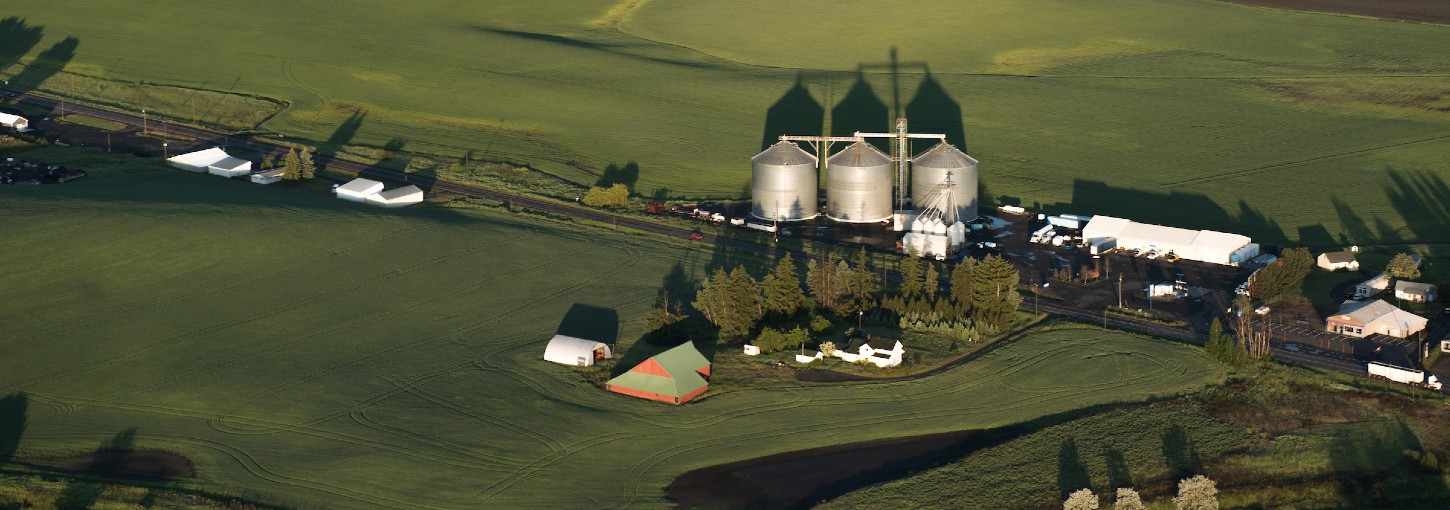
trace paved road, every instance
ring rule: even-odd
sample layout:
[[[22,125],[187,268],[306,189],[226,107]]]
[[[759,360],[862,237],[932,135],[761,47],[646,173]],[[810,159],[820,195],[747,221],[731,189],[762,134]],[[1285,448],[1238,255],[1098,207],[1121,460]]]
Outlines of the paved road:
[[[511,205],[596,221],[601,223],[687,239],[694,230],[677,227],[536,198],[398,172],[348,160],[319,157],[318,163],[327,167],[359,175],[404,182],[464,196],[505,202]],[[1199,345],[1206,343],[1206,334],[1140,320],[1109,315],[1105,317],[1102,313],[1057,304],[1040,302],[1035,305],[1044,312],[1094,323],[1105,321],[1107,326],[1147,333]],[[1293,343],[1271,344],[1272,355],[1277,359],[1307,366],[1364,376],[1366,370],[1363,364],[1323,349],[1315,349]],[[220,132],[168,123],[166,131],[202,140],[224,141],[230,145],[258,151],[267,155],[280,155],[285,153],[289,146],[267,140],[248,137],[234,137]],[[703,233],[703,242],[726,247],[774,256],[790,253],[802,254],[759,244]],[[95,117],[134,126],[141,126],[145,120],[140,116],[77,104],[67,104],[67,111]],[[32,94],[18,94],[12,99],[43,107],[54,108],[59,104],[57,100]],[[1024,300],[1023,309],[1034,306]]]

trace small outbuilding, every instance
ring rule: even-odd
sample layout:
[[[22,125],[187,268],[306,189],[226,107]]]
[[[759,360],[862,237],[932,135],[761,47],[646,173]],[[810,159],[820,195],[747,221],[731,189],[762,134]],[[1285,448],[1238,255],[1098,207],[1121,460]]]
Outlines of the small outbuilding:
[[[250,174],[252,170],[252,165],[250,161],[232,157],[231,156],[208,165],[208,172],[212,174],[229,178],[242,176]]]
[[[1362,338],[1374,334],[1381,334],[1399,338],[1405,338],[1424,329],[1428,323],[1427,319],[1400,309],[1383,300],[1378,299],[1364,302],[1345,301],[1337,314],[1328,318],[1326,328],[1329,332]]]
[[[1330,271],[1345,270],[1354,271],[1358,271],[1360,267],[1355,254],[1350,251],[1340,251],[1336,252],[1328,252],[1320,254],[1317,258],[1317,266]]]
[[[7,127],[19,132],[29,131],[29,123],[28,119],[17,115],[2,113],[0,113],[0,126]]]
[[[679,405],[707,391],[711,364],[694,346],[692,342],[687,342],[652,357],[606,383],[605,388],[612,392]]]
[[[1360,283],[1355,286],[1355,299],[1362,299],[1377,294],[1390,288],[1392,282],[1390,276],[1385,273],[1380,273],[1363,282]]]
[[[369,204],[392,208],[404,206],[422,202],[424,198],[424,194],[421,189],[413,185],[403,187],[379,192],[375,194],[367,196],[365,199]]]
[[[357,178],[336,188],[334,192],[339,199],[347,200],[357,202],[365,202],[369,196],[382,192],[384,187],[383,183],[363,178]]]
[[[275,168],[255,173],[250,176],[251,182],[264,185],[281,181],[286,170],[281,168]]]
[[[824,358],[824,356],[820,351],[814,350],[804,350],[794,356],[797,363],[808,364]]]
[[[597,360],[612,358],[612,351],[606,343],[564,335],[556,335],[548,342],[543,356],[544,360],[565,365],[578,366],[592,366]]]
[[[1406,301],[1415,302],[1431,302],[1437,300],[1437,289],[1435,285],[1424,283],[1399,280],[1395,282],[1395,297]]]

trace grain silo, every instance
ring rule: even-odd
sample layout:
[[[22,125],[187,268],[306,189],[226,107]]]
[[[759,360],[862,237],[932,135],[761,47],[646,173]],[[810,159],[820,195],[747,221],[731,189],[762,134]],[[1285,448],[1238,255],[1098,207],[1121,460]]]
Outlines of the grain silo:
[[[914,205],[920,207],[922,202],[934,188],[950,177],[954,185],[953,201],[956,206],[958,219],[963,222],[970,222],[978,217],[978,161],[952,145],[942,142],[913,158],[911,172],[911,193]]]
[[[889,156],[873,146],[863,141],[858,141],[827,159],[826,171],[827,216],[833,220],[854,223],[878,222],[891,219],[892,214],[893,162]]]
[[[817,158],[799,147],[794,142],[782,141],[773,145],[752,158],[752,217],[775,221],[793,221],[810,219],[817,215],[817,193],[818,187]]]

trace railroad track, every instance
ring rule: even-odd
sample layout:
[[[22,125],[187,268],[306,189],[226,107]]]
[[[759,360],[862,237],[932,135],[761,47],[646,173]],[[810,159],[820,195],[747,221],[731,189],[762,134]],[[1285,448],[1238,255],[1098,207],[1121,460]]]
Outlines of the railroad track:
[[[688,238],[696,230],[665,225],[639,219],[476,186],[439,180],[433,178],[403,173],[349,160],[319,156],[318,165],[358,175],[403,182],[468,197],[486,199],[546,212],[585,219],[646,232],[675,237]],[[1109,315],[1054,303],[1036,303],[1032,307],[1047,313],[1092,323],[1102,322],[1105,326],[1140,332],[1199,345],[1206,344],[1206,335],[1183,329],[1131,318]],[[190,126],[167,124],[165,131],[201,140],[221,140],[227,144],[257,151],[269,156],[283,155],[290,146],[268,140],[253,138],[234,139],[229,134]],[[1276,359],[1306,366],[1364,376],[1366,370],[1361,363],[1330,355],[1319,355],[1288,350],[1281,344],[1271,345],[1271,354]],[[801,256],[805,254],[741,240],[702,233],[702,242],[772,256],[780,256],[788,253]],[[74,103],[66,106],[68,111],[133,126],[143,126],[147,121],[140,116]],[[34,94],[6,92],[6,97],[22,102],[53,109],[60,105],[58,100]],[[1028,310],[1028,305],[1024,302],[1021,309]],[[893,273],[888,276],[894,279],[899,276]]]

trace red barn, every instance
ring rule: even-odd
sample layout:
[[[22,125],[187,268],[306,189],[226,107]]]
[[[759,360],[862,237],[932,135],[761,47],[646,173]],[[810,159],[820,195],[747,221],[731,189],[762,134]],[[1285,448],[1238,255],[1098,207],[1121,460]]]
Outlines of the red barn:
[[[708,378],[710,374],[710,362],[694,347],[692,342],[687,342],[650,358],[608,382],[606,387],[609,391],[674,404],[682,404],[708,390]]]

